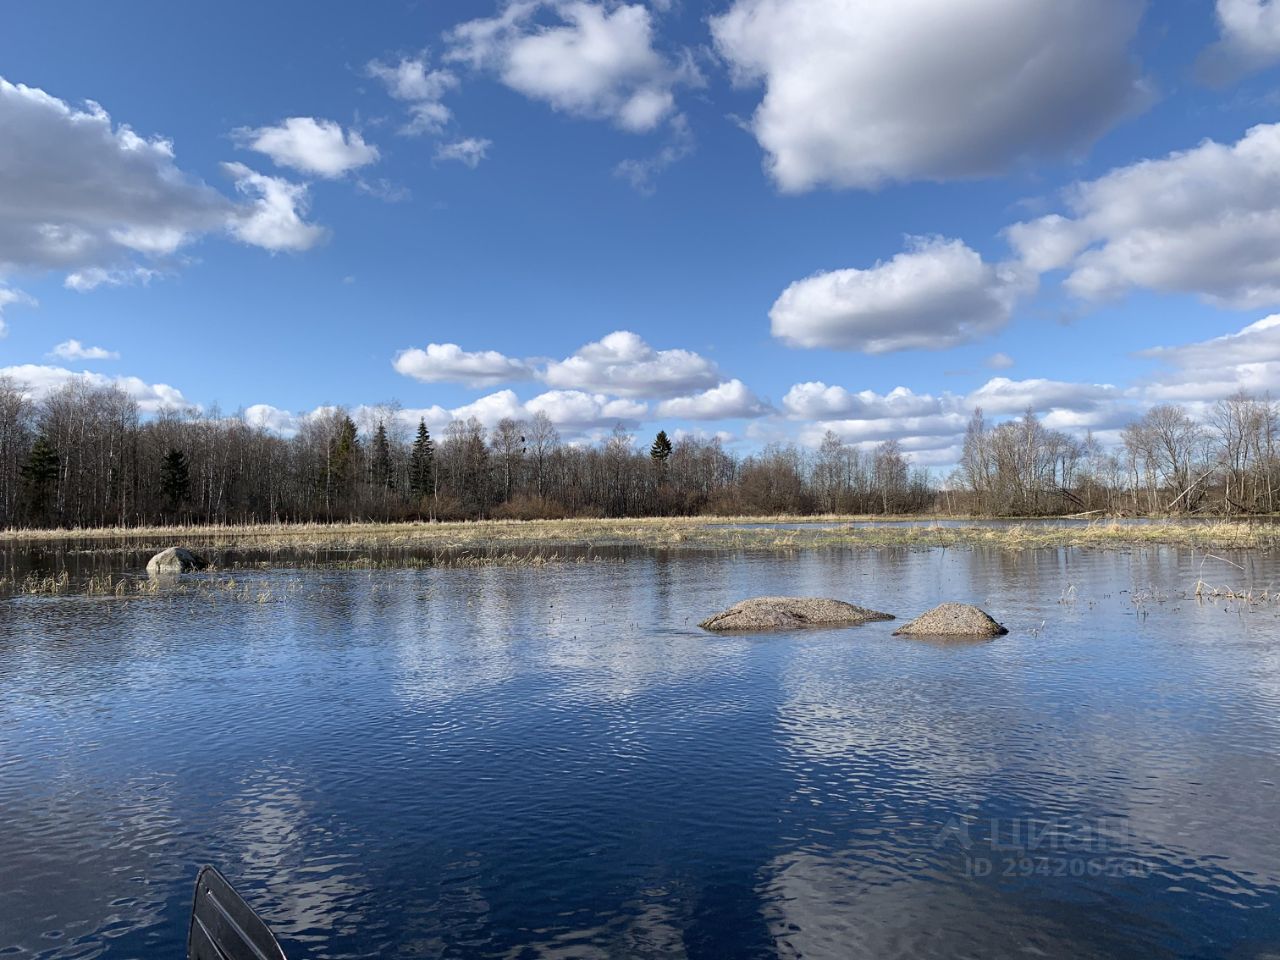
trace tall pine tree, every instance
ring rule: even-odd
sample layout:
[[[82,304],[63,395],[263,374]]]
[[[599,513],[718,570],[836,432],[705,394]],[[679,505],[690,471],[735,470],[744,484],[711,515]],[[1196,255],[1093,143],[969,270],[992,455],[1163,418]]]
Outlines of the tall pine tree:
[[[651,446],[649,454],[652,460],[659,465],[665,464],[672,452],[672,444],[664,430],[660,430]]]
[[[331,442],[328,459],[326,464],[325,483],[326,508],[330,511],[340,507],[350,491],[358,450],[358,432],[354,421],[347,415],[342,415],[337,425],[336,435]]]
[[[410,491],[419,501],[434,492],[434,445],[424,420],[420,420],[416,437],[412,447],[410,459]]]
[[[160,491],[170,509],[175,511],[189,498],[190,484],[188,463],[184,453],[176,448],[170,448],[162,458],[160,474]]]
[[[391,490],[394,486],[389,443],[385,425],[380,421],[377,426],[373,439],[372,462],[372,482],[375,489],[380,490]]]
[[[52,443],[42,433],[34,442],[29,452],[26,463],[20,468],[25,496],[31,518],[41,524],[49,522],[53,515],[52,502],[59,478],[61,461]]]

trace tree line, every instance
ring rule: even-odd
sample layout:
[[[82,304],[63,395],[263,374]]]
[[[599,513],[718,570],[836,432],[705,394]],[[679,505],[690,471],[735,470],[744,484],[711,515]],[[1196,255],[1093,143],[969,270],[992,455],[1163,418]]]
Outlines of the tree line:
[[[1241,392],[1212,404],[1202,420],[1195,420],[1184,406],[1159,404],[1120,430],[1120,442],[1107,449],[1089,432],[1082,440],[1044,426],[1030,411],[1019,419],[988,427],[981,410],[975,410],[968,424],[958,467],[949,479],[944,497],[951,509],[994,515],[1047,515],[1081,513],[1153,515],[1206,512],[1224,515],[1271,514],[1280,506],[1280,407],[1268,396],[1258,397]]]
[[[1276,404],[1242,394],[1217,404],[1203,424],[1177,406],[1156,407],[1126,429],[1116,450],[1047,428],[1032,414],[990,427],[976,410],[966,433],[958,468],[942,483],[916,467],[895,439],[863,449],[828,433],[816,450],[778,443],[744,456],[726,451],[718,440],[685,436],[673,440],[663,431],[642,442],[621,426],[596,445],[565,443],[551,420],[540,413],[527,420],[504,419],[488,429],[476,419],[454,420],[436,437],[424,422],[405,432],[396,406],[326,410],[303,419],[295,436],[285,437],[218,411],[167,411],[144,417],[133,399],[117,388],[74,381],[34,403],[15,384],[0,380],[0,528],[122,526],[165,523],[231,523],[432,519],[602,517],[714,514],[904,514],[940,511],[1024,516],[1084,512],[1273,512],[1280,478]]]

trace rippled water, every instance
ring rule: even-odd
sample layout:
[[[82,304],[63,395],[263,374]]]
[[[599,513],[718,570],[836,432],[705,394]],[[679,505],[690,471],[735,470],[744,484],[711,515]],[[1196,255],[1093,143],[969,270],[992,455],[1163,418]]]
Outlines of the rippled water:
[[[1131,551],[844,550],[781,555],[634,552],[625,561],[508,569],[254,573],[256,598],[214,590],[128,599],[31,597],[0,600],[0,957],[180,957],[197,865],[217,863],[277,930],[290,957],[1255,957],[1280,953],[1280,605],[1184,599],[1198,577],[1258,593],[1280,585],[1280,562],[1259,554],[1229,554],[1243,569],[1170,547]],[[940,645],[892,637],[893,623],[786,635],[710,636],[695,622],[741,597],[775,593],[838,596],[907,616],[946,598],[979,602],[1012,630],[992,643]]]

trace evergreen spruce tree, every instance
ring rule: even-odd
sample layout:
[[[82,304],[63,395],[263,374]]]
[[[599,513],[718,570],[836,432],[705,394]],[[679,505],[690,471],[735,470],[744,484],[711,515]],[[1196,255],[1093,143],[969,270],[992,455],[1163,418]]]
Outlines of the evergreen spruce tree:
[[[28,454],[27,461],[20,469],[24,490],[30,516],[36,523],[48,523],[52,516],[52,495],[56,489],[60,471],[60,459],[54,447],[45,435],[41,435],[35,440]]]
[[[372,473],[372,483],[377,490],[391,490],[394,485],[391,463],[389,443],[384,423],[379,422],[376,429],[373,440]]]
[[[189,467],[184,452],[175,448],[170,448],[162,458],[160,474],[160,490],[170,509],[176,511],[181,504],[188,500],[190,489]]]
[[[356,425],[349,416],[343,415],[338,426],[338,430],[326,466],[326,505],[330,511],[336,508],[350,490],[358,448],[358,438]]]
[[[650,456],[653,461],[658,464],[665,464],[672,452],[672,444],[664,430],[660,430],[657,435],[650,449]]]
[[[434,492],[434,445],[424,420],[420,420],[410,459],[410,488],[413,495],[419,500]]]

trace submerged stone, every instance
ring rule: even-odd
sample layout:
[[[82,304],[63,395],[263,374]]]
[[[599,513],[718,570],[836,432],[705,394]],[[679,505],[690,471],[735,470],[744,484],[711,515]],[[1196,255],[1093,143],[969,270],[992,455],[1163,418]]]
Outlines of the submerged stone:
[[[874,621],[893,620],[891,615],[834,599],[791,597],[761,597],[744,601],[702,622],[699,626],[712,631],[782,630],[816,626],[853,625]]]
[[[167,574],[177,574],[201,570],[209,566],[205,560],[191,551],[181,547],[170,547],[155,555],[148,561],[146,569],[148,574],[152,576]]]
[[[895,631],[895,635],[916,636],[989,638],[1006,634],[1008,630],[980,608],[968,604],[950,602],[939,605]]]

